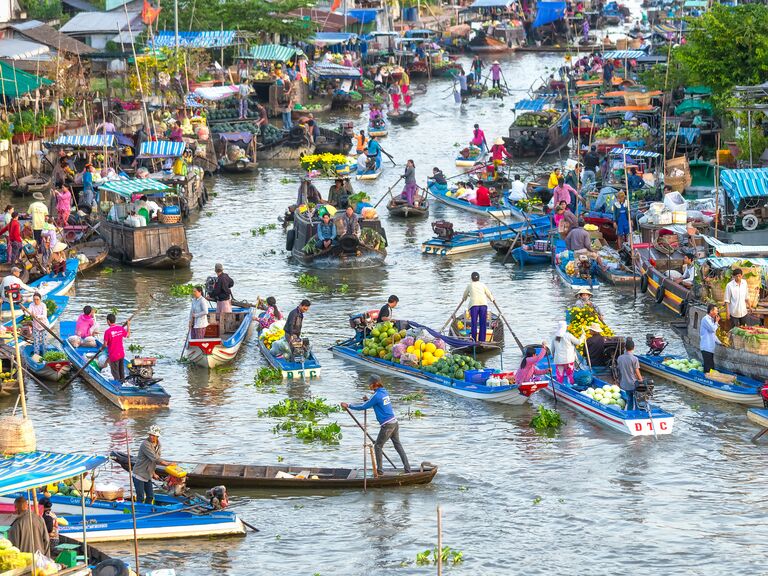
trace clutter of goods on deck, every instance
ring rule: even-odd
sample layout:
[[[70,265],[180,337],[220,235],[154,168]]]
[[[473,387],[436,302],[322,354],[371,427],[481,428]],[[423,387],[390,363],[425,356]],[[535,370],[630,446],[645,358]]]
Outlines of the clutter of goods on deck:
[[[553,124],[555,120],[559,119],[560,114],[555,111],[543,111],[541,112],[527,112],[520,115],[516,118],[513,124],[518,127],[534,127],[547,128]]]
[[[300,162],[303,169],[309,172],[316,172],[320,175],[335,177],[337,173],[337,169],[345,167],[348,163],[348,159],[346,155],[326,152],[327,153],[305,155],[301,158]]]
[[[734,349],[742,349],[752,353],[768,355],[768,328],[760,326],[745,326],[733,328],[730,333],[730,337],[731,344]]]
[[[568,328],[568,332],[579,339],[584,334],[588,334],[590,325],[594,323],[600,326],[604,337],[612,337],[614,334],[610,327],[601,320],[595,309],[590,306],[580,307],[576,306],[568,309],[567,315],[569,320]]]
[[[663,361],[662,364],[674,369],[687,373],[691,371],[701,371],[703,368],[703,364],[699,361],[695,359],[676,359],[670,358]]]
[[[604,405],[615,405],[622,409],[626,408],[626,402],[621,395],[621,389],[616,385],[610,385],[606,384],[600,388],[596,388],[590,387],[583,391],[582,393],[592,399]]]
[[[283,323],[278,321],[274,323],[268,328],[261,333],[259,337],[267,349],[271,349],[273,343],[285,337],[285,332],[283,328]]]
[[[31,565],[33,554],[20,552],[18,548],[14,547],[8,539],[4,538],[0,538],[0,571],[7,571],[21,569]]]
[[[595,133],[595,138],[598,140],[610,140],[614,139],[623,140],[630,140],[634,141],[646,139],[650,137],[650,130],[641,126],[624,125],[622,128],[603,127]]]

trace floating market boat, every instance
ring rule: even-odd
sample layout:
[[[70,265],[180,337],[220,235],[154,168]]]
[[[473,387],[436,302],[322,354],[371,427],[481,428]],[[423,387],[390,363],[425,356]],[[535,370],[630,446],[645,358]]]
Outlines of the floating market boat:
[[[395,217],[410,218],[423,218],[429,216],[429,198],[425,195],[414,197],[414,205],[409,204],[398,196],[392,198],[387,205],[387,209],[390,215]]]
[[[479,206],[458,198],[451,196],[449,191],[446,186],[437,185],[433,182],[429,182],[428,187],[429,191],[437,201],[447,205],[467,212],[499,218],[506,218],[512,216],[512,211],[500,205],[484,206]]]
[[[688,307],[690,290],[684,286],[676,282],[669,276],[669,272],[682,264],[681,254],[663,254],[649,244],[642,244],[634,247],[638,256],[637,270],[639,277],[640,292],[646,293],[659,304],[663,304],[667,308],[680,316],[684,316]]]
[[[504,137],[505,144],[515,158],[528,157],[533,157],[537,158],[545,155],[557,153],[568,145],[571,139],[570,118],[566,110],[559,110],[555,108],[555,99],[550,97],[544,97],[531,100],[522,100],[515,104],[515,119],[509,128],[509,137]]]
[[[684,361],[689,359],[680,356],[646,355],[637,355],[642,370],[684,386],[692,390],[709,397],[735,403],[761,407],[763,402],[760,392],[761,382],[747,377],[720,370],[713,377],[705,375],[700,369],[680,368],[675,366],[676,362]]]
[[[79,261],[79,267],[78,272],[82,273],[100,266],[107,258],[109,254],[109,248],[106,242],[102,238],[90,241],[75,244],[72,249],[76,251],[76,257]]]
[[[754,442],[768,430],[768,408],[749,408],[746,415],[747,420],[761,427],[762,431],[757,433],[752,439]]]
[[[28,370],[38,378],[45,381],[58,382],[69,374],[71,370],[71,363],[61,351],[58,347],[49,344],[45,346],[42,356],[34,354],[34,348],[30,343],[22,347],[20,352],[22,361]],[[55,359],[50,356],[57,355]],[[58,358],[59,353],[63,358]]]
[[[101,369],[95,365],[94,356],[102,347],[102,343],[97,341],[95,347],[74,347],[67,338],[75,334],[75,321],[67,321],[60,324],[61,337],[64,342],[63,350],[74,367],[79,370],[85,366],[80,374],[86,382],[122,410],[144,408],[151,408],[168,407],[170,396],[155,380],[131,379],[129,375],[128,361],[124,360],[126,367],[126,380],[121,383],[113,379],[107,368]]]
[[[238,353],[242,345],[251,333],[254,311],[253,307],[233,307],[231,313],[223,314],[217,323],[216,316],[216,308],[210,308],[208,315],[209,322],[204,338],[199,339],[189,338],[186,347],[184,354],[189,361],[203,367],[213,368],[233,361]]]
[[[271,367],[280,370],[283,379],[289,380],[308,379],[319,378],[321,373],[321,366],[314,353],[311,349],[306,357],[301,360],[273,356],[270,350],[262,339],[261,332],[258,341],[258,346],[260,351]]]
[[[382,137],[387,136],[388,132],[388,127],[386,122],[382,121],[381,125],[375,125],[369,122],[367,130],[369,137]]]
[[[496,314],[490,311],[487,312],[487,319],[485,341],[476,341],[471,339],[471,319],[468,309],[463,316],[455,318],[451,321],[450,328],[450,334],[455,337],[466,341],[467,345],[460,347],[453,346],[454,350],[466,353],[479,353],[492,351],[497,352],[504,346],[504,326],[500,317]]]
[[[553,242],[553,265],[558,276],[568,285],[574,289],[585,287],[596,289],[601,286],[600,282],[595,276],[592,271],[596,264],[589,261],[589,268],[579,269],[571,251],[566,249],[565,242],[558,239]]]
[[[418,114],[410,110],[406,110],[396,114],[390,113],[387,114],[388,121],[393,124],[412,124],[416,122],[418,117]]]
[[[360,236],[346,235],[337,238],[337,242],[325,250],[318,250],[315,245],[316,231],[320,218],[298,208],[293,214],[293,228],[287,232],[286,247],[295,259],[308,266],[327,267],[341,267],[358,268],[380,266],[386,258],[386,233],[379,218],[364,218],[357,216],[360,227]],[[337,221],[342,216],[343,211],[336,214]]]
[[[478,162],[483,162],[487,154],[478,147],[470,145],[466,150],[466,155],[461,153],[457,154],[455,161],[455,165],[458,167],[470,167],[475,166]]]
[[[514,384],[502,386],[490,386],[480,383],[469,382],[463,379],[448,377],[426,371],[422,369],[389,361],[381,358],[362,355],[362,342],[355,337],[330,347],[331,352],[336,356],[369,368],[377,373],[411,381],[415,383],[433,388],[447,391],[466,398],[506,404],[523,404],[528,400],[529,396],[547,383],[524,383],[520,385]],[[488,370],[489,376],[496,371]]]
[[[421,244],[423,253],[442,256],[447,256],[485,249],[491,246],[495,242],[519,242],[541,237],[546,238],[551,228],[551,221],[547,216],[538,217],[526,222],[515,222],[507,225],[485,228],[470,232],[453,232],[453,228],[451,223],[443,221],[434,222],[432,226],[437,236]]]
[[[529,245],[518,246],[512,249],[510,253],[510,256],[521,269],[527,264],[530,265],[550,264],[552,260],[552,253],[551,248],[546,250],[537,250],[534,244],[527,244]]]
[[[383,170],[379,167],[375,168],[377,169],[371,170],[365,170],[361,172],[358,168],[356,175],[356,180],[376,180],[381,174]]]
[[[550,385],[544,389],[547,394],[557,398],[557,402],[561,402],[590,419],[606,427],[634,436],[664,435],[672,432],[674,416],[658,407],[652,406],[650,411],[642,410],[625,410],[614,404],[606,405],[569,386],[558,383],[556,379],[549,377],[548,381]],[[599,387],[607,383],[599,379],[595,378],[592,386]],[[545,359],[540,367],[548,367]]]

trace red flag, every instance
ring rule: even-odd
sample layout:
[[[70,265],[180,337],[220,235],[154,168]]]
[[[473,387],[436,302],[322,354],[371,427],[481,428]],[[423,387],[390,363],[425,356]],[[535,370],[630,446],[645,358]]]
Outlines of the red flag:
[[[333,12],[337,10],[340,6],[341,4],[341,0],[333,0],[331,7],[331,12]]]
[[[143,8],[141,14],[141,19],[144,24],[149,25],[153,23],[157,18],[161,10],[161,7],[154,8],[148,1],[149,0],[144,0]]]

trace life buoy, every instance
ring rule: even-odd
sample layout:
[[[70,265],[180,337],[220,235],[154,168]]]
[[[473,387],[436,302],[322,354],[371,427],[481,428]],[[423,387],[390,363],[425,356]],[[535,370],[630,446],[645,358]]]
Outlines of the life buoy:
[[[288,251],[292,251],[295,241],[295,230],[292,229],[287,231],[286,238],[286,250]]]
[[[665,289],[663,285],[664,284],[659,283],[657,290],[655,299],[657,303],[661,304],[663,302],[665,294]]]
[[[170,259],[174,261],[178,260],[182,257],[183,253],[181,247],[175,245],[168,248],[166,252],[166,256]]]
[[[646,293],[648,289],[648,279],[647,274],[642,274],[640,280],[640,289],[641,293]]]
[[[746,214],[742,219],[741,223],[743,228],[748,231],[752,231],[756,229],[759,224],[759,220],[755,215],[751,214]]]
[[[99,563],[93,568],[92,573],[93,576],[129,576],[130,572],[128,566],[122,561],[118,559],[109,559]]]

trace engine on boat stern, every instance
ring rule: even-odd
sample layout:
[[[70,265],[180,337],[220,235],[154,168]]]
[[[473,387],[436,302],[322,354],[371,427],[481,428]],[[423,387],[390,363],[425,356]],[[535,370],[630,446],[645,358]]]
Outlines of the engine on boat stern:
[[[651,334],[646,334],[646,344],[648,347],[648,354],[654,356],[659,356],[667,346],[668,344],[664,338],[662,337]]]
[[[228,495],[226,487],[221,485],[212,488],[206,491],[206,496],[209,500],[209,504],[216,510],[224,509],[228,507]]]
[[[654,388],[654,381],[648,378],[643,379],[635,382],[635,391],[634,389],[635,402],[638,409],[649,411],[651,410],[650,402],[653,396]]]

